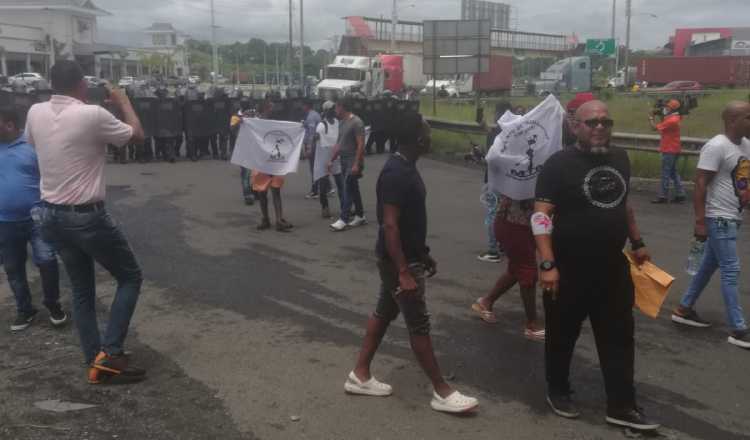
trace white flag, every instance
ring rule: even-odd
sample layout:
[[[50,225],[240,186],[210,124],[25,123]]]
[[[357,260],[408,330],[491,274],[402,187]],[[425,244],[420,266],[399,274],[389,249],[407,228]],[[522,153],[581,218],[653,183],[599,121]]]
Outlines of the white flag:
[[[255,118],[246,118],[242,122],[232,157],[231,163],[262,173],[277,176],[283,176],[290,173],[296,173],[298,168],[304,135],[304,129],[300,123],[259,119]]]
[[[521,116],[507,112],[497,122],[503,130],[496,138],[486,157],[488,168],[488,182],[491,190],[515,200],[524,200],[534,198],[537,178],[548,158],[556,152],[562,149],[562,128],[565,112],[561,105],[553,95],[549,95],[544,101],[525,115]]]

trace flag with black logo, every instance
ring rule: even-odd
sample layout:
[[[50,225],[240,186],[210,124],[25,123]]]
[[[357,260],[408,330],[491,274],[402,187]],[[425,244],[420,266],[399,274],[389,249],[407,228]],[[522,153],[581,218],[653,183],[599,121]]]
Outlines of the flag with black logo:
[[[304,135],[304,129],[301,123],[251,118],[247,118],[242,121],[235,148],[232,156],[231,163],[265,174],[280,176],[297,172],[299,163]]]

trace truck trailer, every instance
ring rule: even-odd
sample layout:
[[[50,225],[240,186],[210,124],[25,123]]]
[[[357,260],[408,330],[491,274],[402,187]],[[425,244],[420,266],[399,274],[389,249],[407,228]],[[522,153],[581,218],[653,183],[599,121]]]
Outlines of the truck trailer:
[[[638,64],[637,80],[646,81],[650,86],[661,86],[674,81],[696,81],[705,86],[721,87],[732,86],[750,86],[750,57],[723,56],[703,57],[665,57],[643,58]]]

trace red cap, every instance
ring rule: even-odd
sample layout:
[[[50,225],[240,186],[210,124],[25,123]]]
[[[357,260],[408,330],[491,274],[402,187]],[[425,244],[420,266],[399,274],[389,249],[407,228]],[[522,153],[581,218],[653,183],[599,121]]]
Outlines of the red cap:
[[[588,91],[584,93],[579,93],[570,101],[568,103],[566,108],[568,112],[572,112],[577,110],[581,106],[587,102],[592,101],[596,99],[594,95]]]

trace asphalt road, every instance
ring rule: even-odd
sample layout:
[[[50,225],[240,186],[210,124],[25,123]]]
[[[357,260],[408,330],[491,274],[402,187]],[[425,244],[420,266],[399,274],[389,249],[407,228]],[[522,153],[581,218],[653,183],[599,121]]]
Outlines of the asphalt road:
[[[516,289],[497,302],[498,325],[486,325],[471,314],[471,301],[486,293],[505,266],[477,262],[476,255],[484,247],[483,208],[479,205],[480,171],[424,159],[419,164],[428,188],[429,242],[441,272],[428,283],[428,305],[433,317],[433,335],[443,371],[461,391],[480,398],[480,411],[474,417],[451,417],[429,409],[430,386],[412,356],[403,322],[395,322],[374,364],[374,374],[393,385],[396,393],[388,399],[345,396],[342,386],[357,354],[366,318],[374,308],[379,287],[375,261],[374,183],[384,157],[370,157],[362,189],[370,225],[343,233],[331,233],[319,215],[319,202],[303,199],[309,184],[306,163],[299,174],[290,176],[284,189],[286,216],[296,227],[293,233],[256,232],[260,209],[242,204],[238,167],[218,161],[116,165],[107,166],[110,212],[121,222],[144,269],[145,283],[127,346],[149,371],[149,380],[135,386],[100,388],[85,385],[84,371],[72,329],[53,331],[42,320],[21,336],[0,332],[0,438],[173,439],[470,439],[623,439],[625,432],[605,426],[603,385],[592,335],[585,328],[573,362],[573,383],[584,413],[580,421],[563,420],[549,413],[544,400],[543,344],[523,338],[523,309]],[[640,404],[664,425],[661,437],[679,439],[750,439],[750,387],[747,378],[750,354],[727,344],[724,309],[716,279],[698,305],[703,315],[718,324],[710,330],[688,331],[671,325],[667,310],[676,304],[688,281],[682,269],[691,239],[692,206],[652,206],[647,201],[654,195],[644,190],[632,195],[641,229],[657,264],[678,277],[661,317],[656,321],[638,314],[636,376]],[[99,405],[76,413],[51,414],[34,407],[33,402],[50,398]],[[102,272],[99,277],[100,308],[105,311],[113,292],[113,280]],[[0,290],[0,314],[12,320],[13,303],[4,278]],[[71,302],[67,277],[63,276],[65,306]],[[747,283],[742,283],[742,300],[749,304]],[[34,292],[40,291],[37,277],[31,269]]]

